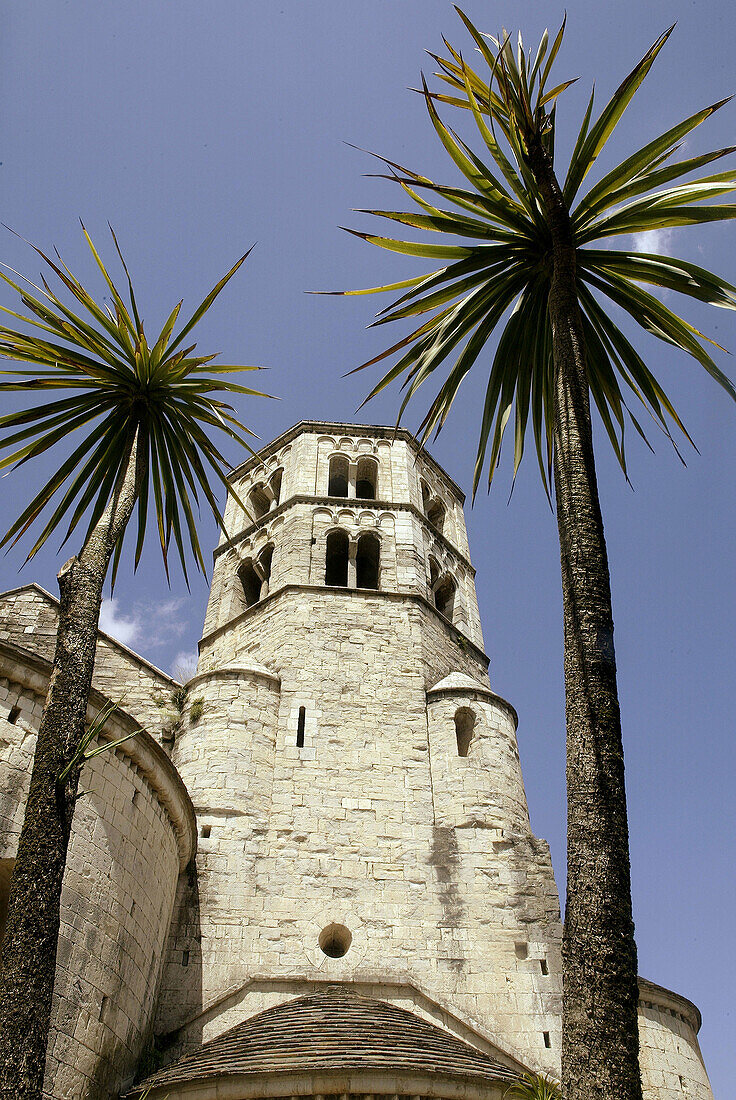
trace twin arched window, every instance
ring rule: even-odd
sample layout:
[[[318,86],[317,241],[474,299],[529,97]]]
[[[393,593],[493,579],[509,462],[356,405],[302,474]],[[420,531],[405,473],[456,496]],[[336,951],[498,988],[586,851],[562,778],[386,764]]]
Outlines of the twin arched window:
[[[441,534],[443,531],[446,515],[446,510],[444,505],[438,497],[433,497],[430,488],[423,479],[421,482],[422,502],[423,511],[429,523]]]
[[[257,522],[265,516],[279,504],[281,491],[283,470],[279,468],[271,476],[267,482],[258,482],[251,490],[249,496],[249,508],[253,521]]]
[[[380,566],[380,541],[377,535],[367,531],[360,535],[356,541],[352,541],[344,530],[338,529],[330,532],[326,539],[325,584],[331,586],[379,590]]]
[[[439,613],[449,620],[454,621],[457,599],[457,586],[453,577],[449,573],[441,574],[439,566],[436,560],[430,556],[429,563],[429,584],[431,599]]]
[[[256,559],[248,559],[241,566],[238,573],[242,588],[246,608],[250,607],[268,595],[274,546],[269,544],[261,552]]]
[[[365,500],[378,499],[378,463],[370,456],[361,456],[356,463],[352,462],[344,455],[335,455],[330,458],[328,480],[328,495],[332,496]]]

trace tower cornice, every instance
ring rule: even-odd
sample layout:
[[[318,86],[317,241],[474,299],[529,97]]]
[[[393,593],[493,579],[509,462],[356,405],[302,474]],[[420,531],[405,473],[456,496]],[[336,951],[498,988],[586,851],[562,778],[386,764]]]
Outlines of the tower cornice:
[[[463,491],[431,454],[408,429],[394,426],[368,425],[338,422],[302,421],[292,426],[230,472],[229,478],[230,482],[240,477],[262,464],[264,459],[301,434],[319,432],[334,434],[361,435],[370,437],[390,439],[401,439],[407,442],[415,453],[422,456],[457,498],[462,505],[467,497]]]

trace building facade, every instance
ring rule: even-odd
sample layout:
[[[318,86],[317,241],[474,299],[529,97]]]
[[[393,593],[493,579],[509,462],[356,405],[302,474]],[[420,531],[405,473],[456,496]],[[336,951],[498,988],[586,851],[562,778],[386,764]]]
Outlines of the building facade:
[[[310,422],[292,428],[233,473],[224,535],[217,547],[199,660],[181,714],[166,713],[172,682],[122,647],[101,637],[96,678],[100,700],[130,681],[119,723],[141,722],[151,732],[97,758],[85,779],[67,880],[48,1086],[50,1097],[110,1100],[144,1073],[152,1100],[305,1095],[497,1097],[523,1069],[560,1074],[561,917],[548,846],[532,834],[517,747],[515,710],[491,690],[463,512],[463,493],[405,430]],[[10,777],[3,815],[7,877],[22,810],[25,773],[48,665],[54,601],[31,586],[6,595],[0,608],[8,696],[0,749]],[[713,1100],[697,1042],[700,1015],[689,1000],[642,980],[640,1009],[646,1100]]]

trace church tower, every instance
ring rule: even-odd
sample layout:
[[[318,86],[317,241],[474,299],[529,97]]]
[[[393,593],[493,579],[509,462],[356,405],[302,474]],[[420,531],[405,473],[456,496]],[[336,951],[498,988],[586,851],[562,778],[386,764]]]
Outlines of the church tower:
[[[347,982],[402,1004],[420,999],[427,1013],[446,1011],[487,1037],[511,1066],[523,1062],[554,1069],[559,1055],[559,906],[547,845],[531,832],[516,742],[516,712],[490,688],[460,490],[405,430],[308,423],[291,429],[235,473],[226,516],[228,536],[218,545],[197,675],[189,687],[188,706],[172,757],[195,805],[199,824],[198,880],[181,900],[160,1011],[162,1031],[178,1026],[184,1003],[214,1006],[182,1040],[185,1050],[272,1003],[326,981]]]
[[[548,846],[532,834],[517,749],[515,710],[491,689],[459,488],[408,432],[389,428],[306,422],[289,430],[235,471],[214,568],[197,673],[192,682],[171,758],[192,799],[198,822],[197,860],[180,880],[154,1029],[166,1039],[168,1067],[149,1079],[155,1097],[214,1097],[224,1077],[223,1096],[329,1095],[412,1095],[501,1098],[511,1076],[529,1068],[559,1076],[561,1009],[560,911]],[[711,1100],[687,1001],[670,994],[688,1038],[687,1072],[691,1098]],[[650,986],[657,1054],[661,1062],[660,989]]]

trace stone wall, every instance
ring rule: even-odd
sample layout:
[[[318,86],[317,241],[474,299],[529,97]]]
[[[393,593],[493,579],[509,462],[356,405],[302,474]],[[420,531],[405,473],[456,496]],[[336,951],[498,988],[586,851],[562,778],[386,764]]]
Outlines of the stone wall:
[[[189,862],[195,848],[195,817],[184,787],[164,751],[144,732],[118,748],[95,757],[83,768],[61,900],[61,922],[45,1090],[51,1100],[114,1100],[123,1084],[129,1082],[150,1032],[163,956],[179,874]],[[0,865],[11,870],[21,828],[34,750],[50,669],[48,661],[6,641],[0,645]],[[45,655],[53,650],[53,602],[45,594],[27,590],[13,595],[2,607],[5,638],[16,637]],[[151,691],[167,680],[144,663],[137,667],[127,651],[119,659],[116,647],[102,640],[102,681],[108,678],[136,707],[140,716],[159,715]],[[130,734],[139,724],[121,709],[108,720],[104,736],[111,740]],[[105,698],[95,690],[91,699],[90,720]]]

